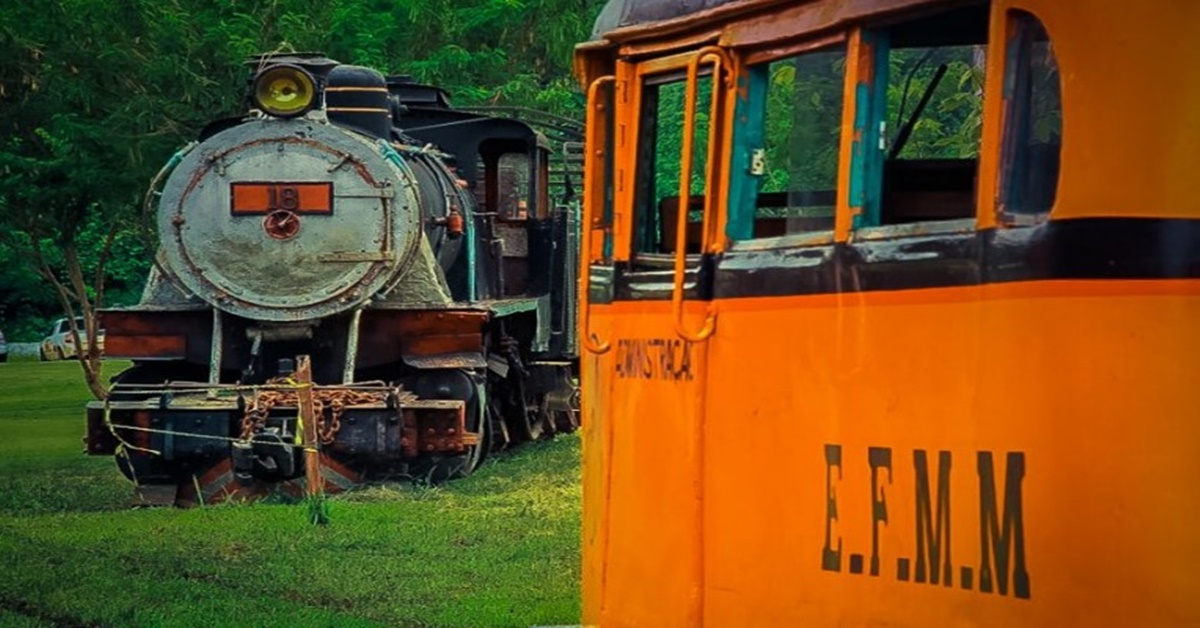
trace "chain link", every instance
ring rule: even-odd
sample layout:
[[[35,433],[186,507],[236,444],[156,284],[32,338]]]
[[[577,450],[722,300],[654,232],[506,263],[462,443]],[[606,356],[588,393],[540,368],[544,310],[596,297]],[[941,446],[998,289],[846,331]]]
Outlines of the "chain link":
[[[384,392],[355,390],[344,388],[313,388],[312,390],[314,414],[317,418],[317,432],[320,443],[326,445],[333,443],[341,427],[341,417],[347,406],[383,403],[387,399]],[[295,388],[258,390],[245,409],[241,425],[241,441],[248,441],[257,433],[261,432],[272,409],[277,406],[299,406],[299,391]],[[286,378],[273,378],[267,382],[266,386],[294,386],[294,382]],[[330,409],[326,418],[325,408]]]

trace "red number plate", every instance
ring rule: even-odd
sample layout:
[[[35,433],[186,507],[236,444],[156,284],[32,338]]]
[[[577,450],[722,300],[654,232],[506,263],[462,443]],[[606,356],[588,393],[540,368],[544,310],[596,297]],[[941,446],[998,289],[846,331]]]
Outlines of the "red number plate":
[[[333,182],[239,182],[231,184],[231,211],[233,215],[264,214],[279,210],[285,210],[303,214],[331,214],[333,207]]]

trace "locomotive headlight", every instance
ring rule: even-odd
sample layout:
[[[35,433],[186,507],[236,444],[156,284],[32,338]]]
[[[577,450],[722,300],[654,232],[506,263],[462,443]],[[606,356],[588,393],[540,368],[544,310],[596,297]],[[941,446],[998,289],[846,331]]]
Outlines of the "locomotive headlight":
[[[253,84],[253,98],[257,106],[268,114],[279,117],[288,118],[299,116],[311,109],[316,99],[315,81],[309,73],[298,67],[287,65],[279,65],[264,70],[255,77]]]

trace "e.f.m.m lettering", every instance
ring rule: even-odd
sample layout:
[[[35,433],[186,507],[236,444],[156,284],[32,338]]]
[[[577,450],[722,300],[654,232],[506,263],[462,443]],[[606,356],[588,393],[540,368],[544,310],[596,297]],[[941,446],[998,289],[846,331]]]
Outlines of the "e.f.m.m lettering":
[[[997,492],[993,451],[978,451],[976,467],[979,492],[980,559],[976,590],[975,569],[964,565],[959,568],[959,585],[964,589],[1030,599],[1031,589],[1025,554],[1022,485],[1025,474],[1025,456],[1023,452],[1006,452],[1003,488]],[[955,574],[951,556],[951,485],[952,455],[950,451],[937,451],[936,468],[931,471],[930,455],[924,450],[914,450],[912,456],[915,502],[916,560],[903,556],[896,560],[895,578],[900,581],[953,587]],[[864,569],[864,554],[849,552],[848,573],[878,577],[889,571],[882,568],[881,527],[889,525],[888,492],[893,483],[893,450],[886,447],[868,447],[865,472],[869,473],[871,526],[869,567]],[[824,448],[825,472],[825,523],[820,567],[825,571],[842,572],[843,539],[833,531],[839,521],[838,499],[845,499],[838,490],[846,465],[841,444],[826,444]]]

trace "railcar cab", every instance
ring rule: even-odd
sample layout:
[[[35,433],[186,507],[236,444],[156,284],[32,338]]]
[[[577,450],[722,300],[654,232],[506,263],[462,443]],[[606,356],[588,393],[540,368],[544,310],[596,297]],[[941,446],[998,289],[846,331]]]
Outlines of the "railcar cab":
[[[958,2],[875,2],[869,10],[821,0],[757,13],[718,2],[703,5],[729,20],[688,21],[687,11],[653,3],[608,11],[607,37],[579,46],[576,71],[591,88],[592,138],[601,149],[589,170],[591,223],[595,282],[599,301],[666,298],[674,292],[690,299],[787,294],[853,281],[926,282],[925,274],[958,273],[964,283],[982,282],[980,233],[996,226],[1044,222],[1055,202],[1062,140],[1061,90],[1055,55],[1044,26],[1034,14],[986,0]],[[764,272],[777,265],[794,269],[797,249],[807,258],[803,275]],[[908,246],[926,247],[915,255]]]
[[[581,315],[584,448],[583,621],[595,625],[1166,625],[1200,617],[1190,566],[1200,549],[1177,513],[1200,510],[1188,486],[1190,475],[1160,473],[1194,464],[1196,398],[1186,374],[1200,344],[1192,316],[1200,299],[1198,210],[1190,174],[1197,166],[1199,72],[1164,60],[1185,56],[1200,14],[1187,2],[1095,0],[1086,9],[1056,0],[613,0],[602,13],[593,40],[576,48],[576,70],[589,92],[585,225]],[[930,460],[936,450],[944,505],[932,510]],[[997,506],[1000,459],[1007,503]],[[1080,487],[1100,487],[1089,500],[1078,498]]]

